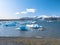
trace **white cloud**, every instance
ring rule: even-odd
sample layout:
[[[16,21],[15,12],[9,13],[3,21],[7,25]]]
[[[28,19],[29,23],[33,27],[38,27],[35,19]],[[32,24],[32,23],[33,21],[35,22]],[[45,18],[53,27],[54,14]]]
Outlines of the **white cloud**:
[[[33,13],[35,13],[36,9],[34,9],[28,8],[30,9],[26,9],[26,10],[21,12],[21,14]]]
[[[27,12],[26,11],[22,11],[21,14],[27,14]]]
[[[36,13],[35,12],[36,9],[26,9],[26,12]]]
[[[21,14],[18,12],[16,12],[16,15]]]
[[[26,9],[25,10],[25,11],[18,12],[14,13],[17,15],[22,14],[34,13],[36,12],[36,9],[30,8]],[[19,10],[19,9],[18,8],[18,10]]]

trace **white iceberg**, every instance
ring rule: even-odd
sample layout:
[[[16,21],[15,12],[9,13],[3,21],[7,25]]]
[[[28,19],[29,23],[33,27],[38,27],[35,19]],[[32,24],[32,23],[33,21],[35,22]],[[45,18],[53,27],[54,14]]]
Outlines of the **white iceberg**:
[[[27,24],[26,27],[28,30],[37,30],[35,29],[40,30],[45,30],[45,28],[44,27],[37,24]]]

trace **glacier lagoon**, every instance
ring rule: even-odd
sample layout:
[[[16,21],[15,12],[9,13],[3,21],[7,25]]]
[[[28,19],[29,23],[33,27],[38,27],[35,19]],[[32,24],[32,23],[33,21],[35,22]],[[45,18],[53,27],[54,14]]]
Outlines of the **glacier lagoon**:
[[[24,27],[26,24],[31,24],[33,22],[33,20],[30,21],[30,20],[25,20],[25,21],[0,21],[0,37],[39,37],[39,38],[60,38],[60,21],[46,21],[46,20],[37,20],[35,21],[35,24],[37,24],[46,28],[45,30],[42,31],[40,31],[36,29],[36,30],[31,30],[30,28],[29,30],[26,31],[22,31],[15,28],[18,28],[19,26],[23,25]],[[8,24],[8,26],[5,25]],[[10,24],[9,23],[10,23]],[[11,23],[12,23],[12,24]],[[13,23],[14,23],[14,24]],[[11,25],[10,25],[11,24]],[[13,24],[13,25],[12,24]]]

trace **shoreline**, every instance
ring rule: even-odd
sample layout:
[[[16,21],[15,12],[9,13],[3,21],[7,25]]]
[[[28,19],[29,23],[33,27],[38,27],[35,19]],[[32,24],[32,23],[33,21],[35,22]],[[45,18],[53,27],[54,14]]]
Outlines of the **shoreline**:
[[[55,38],[51,39],[43,39],[31,38],[19,38],[21,37],[18,38],[14,37],[16,38],[11,37],[7,37],[3,38],[0,37],[0,45],[59,45],[60,43],[60,39],[53,39]]]

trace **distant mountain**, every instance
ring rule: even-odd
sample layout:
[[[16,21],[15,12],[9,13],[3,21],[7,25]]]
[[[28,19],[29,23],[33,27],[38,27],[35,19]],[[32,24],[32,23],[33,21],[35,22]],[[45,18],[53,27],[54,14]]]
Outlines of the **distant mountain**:
[[[35,20],[39,19],[46,20],[60,20],[60,17],[58,16],[47,16],[43,15],[45,16],[39,16],[27,17],[23,17],[19,19],[22,20]]]
[[[11,21],[16,20],[23,20],[21,21],[26,20],[36,20],[40,19],[45,20],[59,20],[60,22],[60,16],[49,16],[43,15],[41,16],[36,16],[28,17],[24,17],[17,19],[0,19],[0,21],[8,21],[13,20]]]

